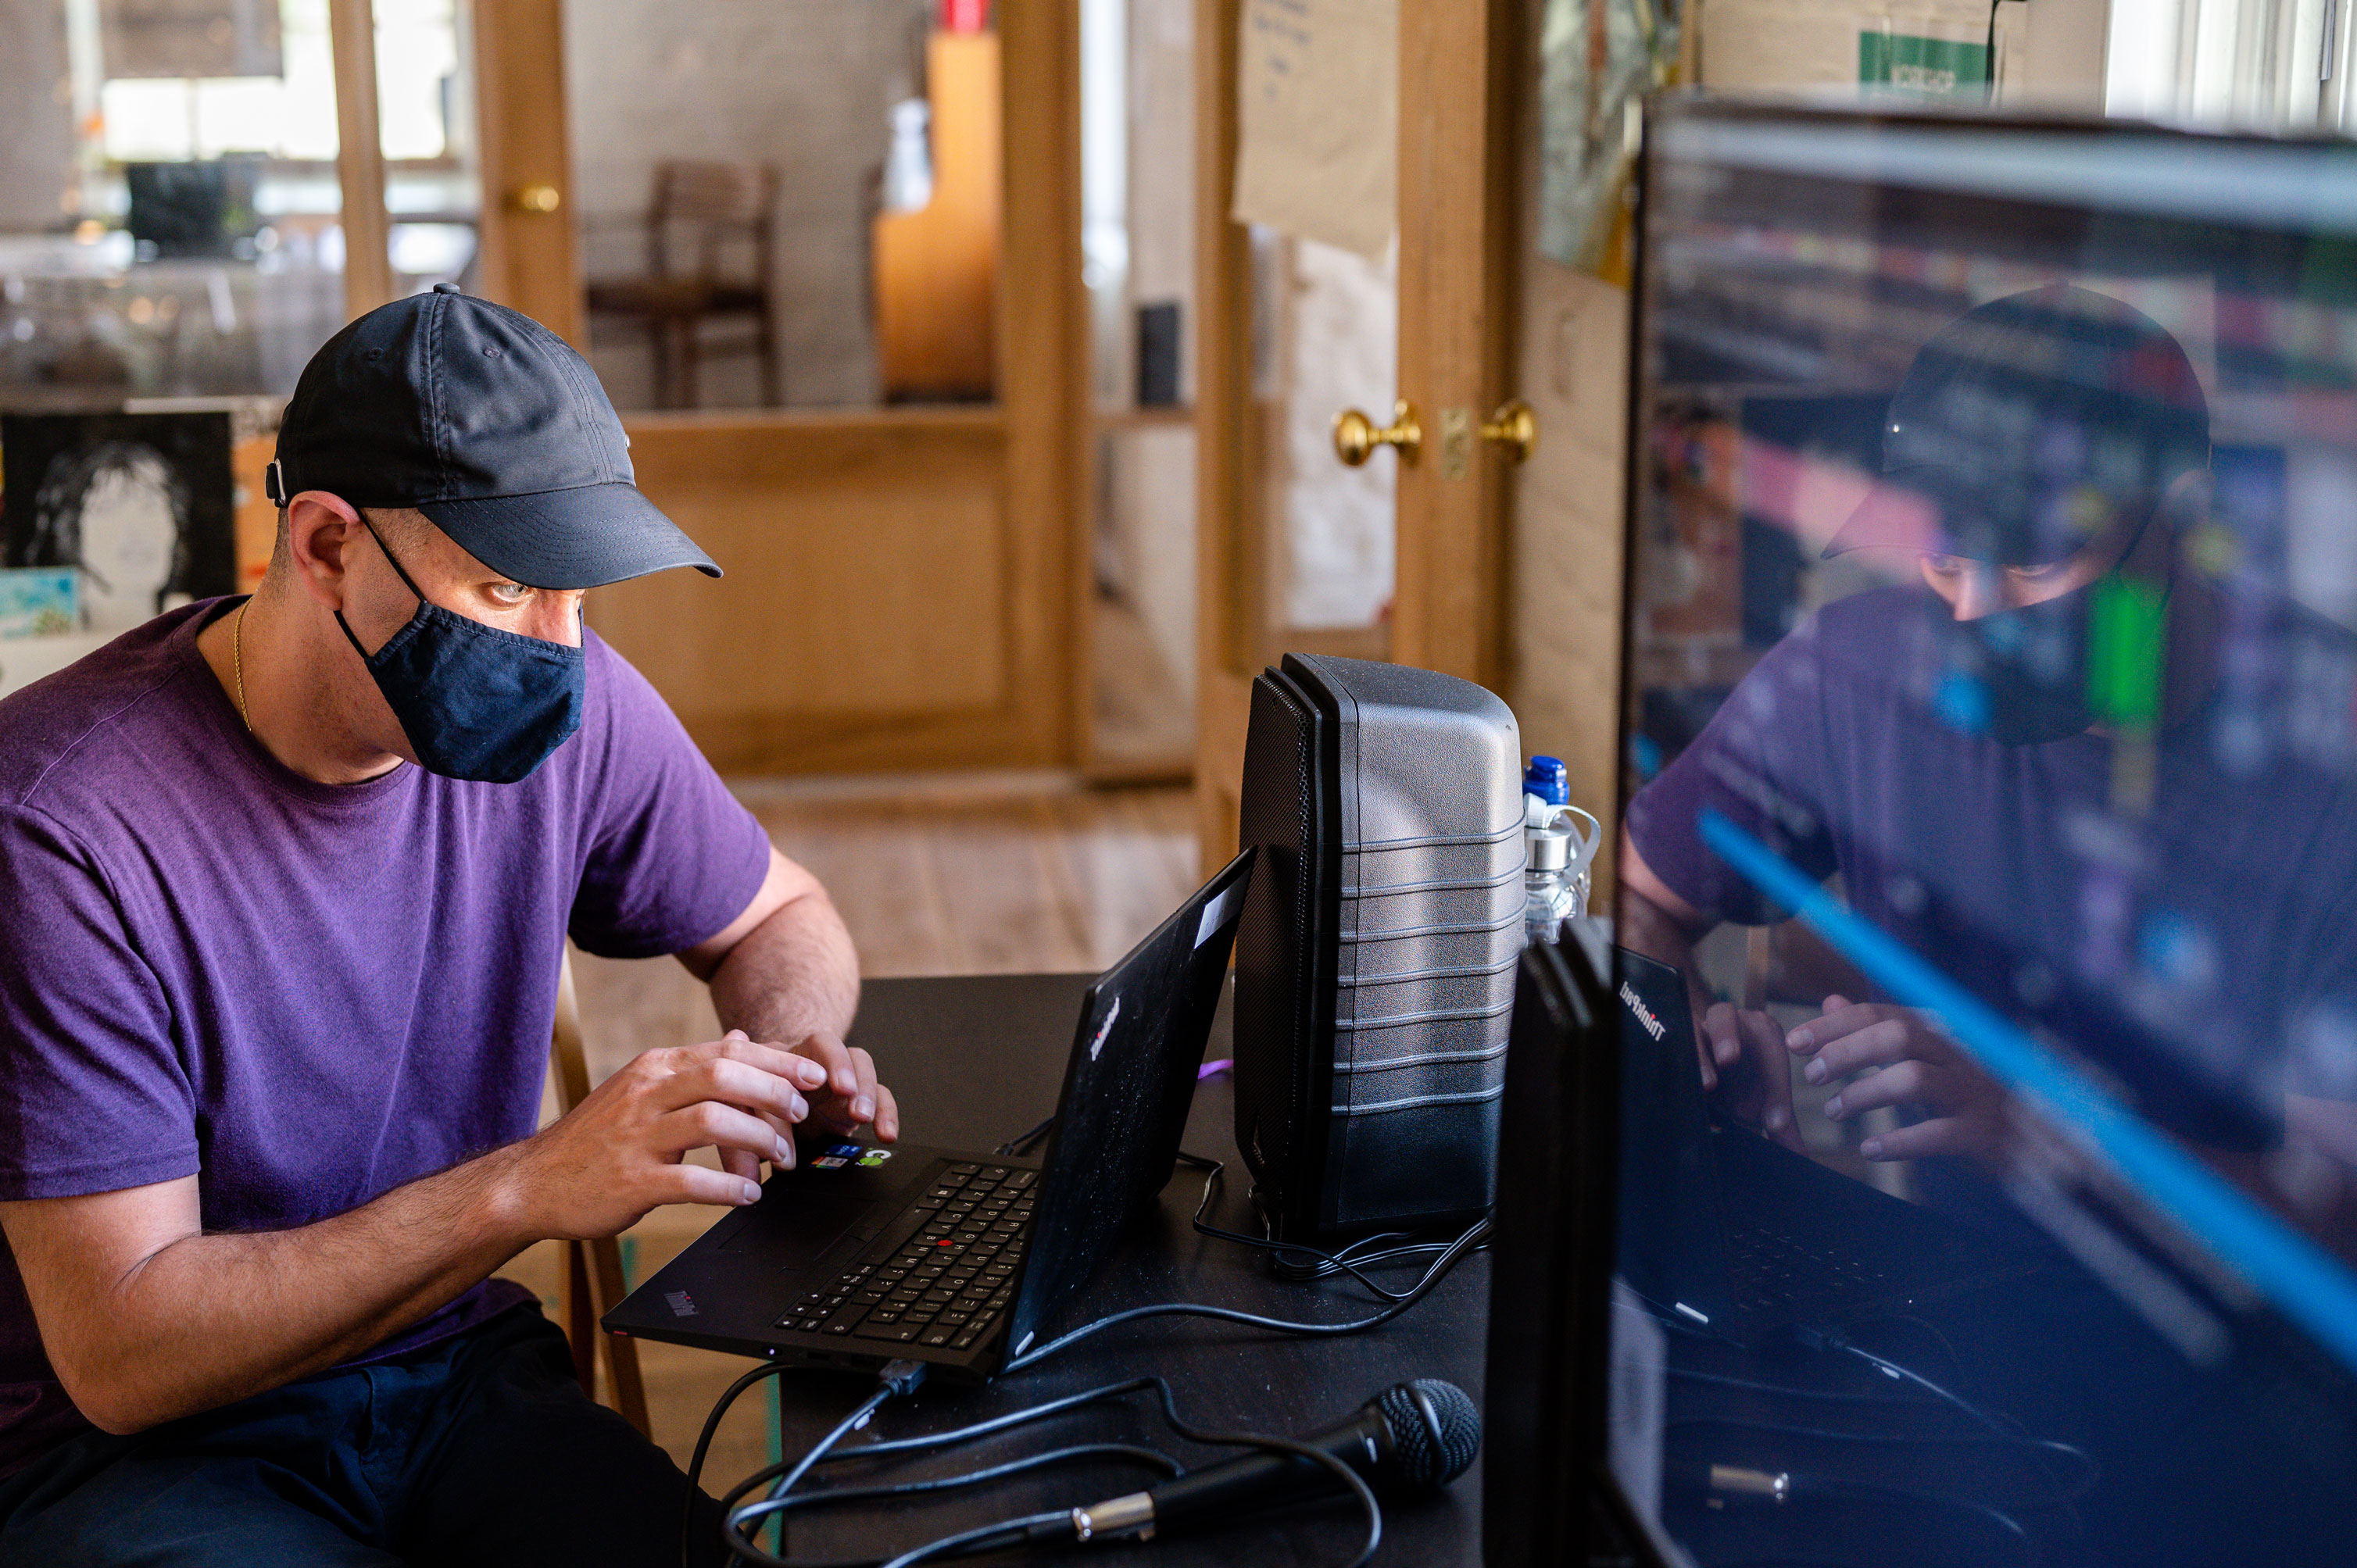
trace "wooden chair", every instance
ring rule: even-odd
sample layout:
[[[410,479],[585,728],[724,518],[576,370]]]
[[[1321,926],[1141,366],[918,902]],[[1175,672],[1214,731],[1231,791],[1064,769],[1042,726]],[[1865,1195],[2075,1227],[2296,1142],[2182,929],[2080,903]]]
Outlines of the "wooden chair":
[[[619,1242],[611,1237],[587,1241],[565,1241],[560,1315],[571,1348],[577,1379],[586,1393],[597,1399],[597,1362],[603,1357],[608,1404],[645,1435],[652,1436],[635,1340],[603,1333],[597,1319],[624,1298],[626,1292]],[[591,1090],[568,952],[562,962],[552,1045],[552,1069],[560,1113],[568,1112]]]
[[[588,310],[643,321],[652,340],[655,403],[660,407],[694,407],[698,400],[697,371],[705,356],[751,352],[760,357],[762,400],[771,406],[780,402],[780,361],[773,289],[774,223],[780,182],[777,167],[767,164],[663,161],[656,166],[646,230],[646,275],[587,285]],[[714,341],[703,333],[708,319],[750,318],[750,334]],[[749,274],[733,272],[723,264],[732,244],[749,241],[753,261]],[[684,235],[683,264],[674,265],[673,239]]]

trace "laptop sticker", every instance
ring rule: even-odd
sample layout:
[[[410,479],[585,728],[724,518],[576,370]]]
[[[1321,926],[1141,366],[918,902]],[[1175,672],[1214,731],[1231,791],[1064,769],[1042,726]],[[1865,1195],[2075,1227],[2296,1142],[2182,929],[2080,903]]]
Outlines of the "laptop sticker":
[[[813,1168],[838,1168],[848,1165],[849,1161],[841,1156],[828,1155],[814,1159],[812,1163]]]
[[[866,1152],[862,1145],[851,1143],[840,1143],[826,1149],[827,1155],[845,1161],[857,1159]]]
[[[1217,935],[1227,922],[1247,884],[1240,880],[1207,906],[1200,918],[1193,945],[1198,949]]]
[[[1096,1060],[1121,1010],[1121,999],[1116,995],[1111,1009],[1107,1014],[1091,1043],[1089,1056],[1092,1061]]]
[[[869,1168],[881,1166],[892,1158],[891,1151],[880,1149],[870,1149],[862,1154],[856,1163],[860,1166]]]

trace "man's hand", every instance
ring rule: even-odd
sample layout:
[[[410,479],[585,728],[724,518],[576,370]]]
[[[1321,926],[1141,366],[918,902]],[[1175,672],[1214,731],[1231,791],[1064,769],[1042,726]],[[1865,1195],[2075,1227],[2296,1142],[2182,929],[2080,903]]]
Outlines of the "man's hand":
[[[830,1086],[829,1069],[808,1056],[756,1042],[734,1029],[721,1040],[695,1047],[645,1051],[599,1085],[569,1113],[516,1148],[516,1176],[531,1235],[587,1240],[619,1233],[658,1206],[680,1201],[740,1205],[758,1200],[759,1164],[793,1165],[793,1126],[811,1113],[810,1095]],[[687,1151],[706,1145],[718,1147],[725,1168],[719,1172],[683,1161]]]
[[[1807,1059],[1803,1075],[1813,1084],[1871,1069],[1869,1075],[1846,1085],[1825,1104],[1827,1116],[1841,1122],[1877,1107],[1908,1104],[1923,1108],[1930,1119],[1863,1140],[1859,1152],[1870,1160],[1901,1160],[1948,1154],[1993,1158],[2006,1135],[2007,1094],[1938,1029],[1929,1015],[1911,1009],[1876,1004],[1852,1004],[1838,994],[1825,997],[1822,1016],[1795,1026],[1785,1041],[1792,1055]]]
[[[1724,1109],[1738,1121],[1756,1126],[1774,1140],[1796,1150],[1801,1146],[1793,1114],[1789,1058],[1781,1030],[1765,1012],[1741,1010],[1726,1002],[1711,1002],[1698,1012],[1697,1044],[1706,1090],[1717,1093]]]
[[[872,1125],[879,1141],[895,1142],[899,1130],[897,1104],[891,1091],[878,1081],[874,1060],[866,1049],[846,1046],[837,1035],[817,1032],[791,1049],[823,1069],[826,1076],[812,1096],[812,1124],[847,1136],[862,1125]]]

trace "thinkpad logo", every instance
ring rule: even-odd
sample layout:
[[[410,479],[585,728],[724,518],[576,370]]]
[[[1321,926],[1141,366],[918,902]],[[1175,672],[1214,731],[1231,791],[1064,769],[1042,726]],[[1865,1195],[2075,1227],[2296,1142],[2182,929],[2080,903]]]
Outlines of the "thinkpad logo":
[[[1089,1049],[1090,1058],[1093,1061],[1097,1058],[1121,1010],[1121,1000],[1117,997],[1094,1036]]]
[[[1661,1040],[1664,1027],[1658,1018],[1646,1005],[1625,980],[1620,986],[1620,996],[1631,1010],[1641,1026],[1655,1041]]]
[[[665,1299],[676,1316],[698,1316],[698,1310],[689,1293],[683,1290],[666,1293]]]

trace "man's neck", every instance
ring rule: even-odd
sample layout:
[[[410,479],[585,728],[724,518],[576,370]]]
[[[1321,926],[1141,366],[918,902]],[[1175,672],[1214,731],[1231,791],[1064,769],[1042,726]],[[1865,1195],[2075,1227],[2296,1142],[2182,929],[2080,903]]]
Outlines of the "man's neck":
[[[345,786],[381,777],[404,760],[369,739],[351,697],[335,677],[336,660],[353,660],[327,611],[286,588],[274,577],[267,580],[244,607],[219,617],[199,635],[198,648],[255,739],[289,770],[316,782]]]

